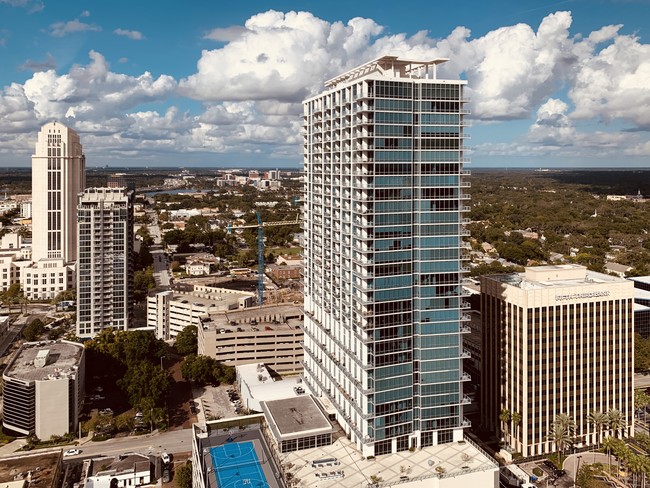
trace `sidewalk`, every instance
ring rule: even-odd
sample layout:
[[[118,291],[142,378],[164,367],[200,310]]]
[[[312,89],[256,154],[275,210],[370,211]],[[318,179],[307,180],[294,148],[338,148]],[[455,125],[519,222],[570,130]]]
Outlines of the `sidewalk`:
[[[51,452],[70,449],[77,446],[81,446],[91,441],[92,441],[92,430],[88,435],[80,439],[76,439],[68,444],[51,447],[46,447],[29,451],[22,451],[21,448],[27,444],[26,438],[18,438],[11,442],[4,445],[0,446],[0,458],[43,452]]]

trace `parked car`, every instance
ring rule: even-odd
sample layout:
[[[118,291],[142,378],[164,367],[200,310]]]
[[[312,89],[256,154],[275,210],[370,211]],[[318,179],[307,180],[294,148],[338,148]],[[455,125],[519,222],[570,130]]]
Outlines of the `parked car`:
[[[162,481],[165,483],[167,483],[171,481],[171,470],[167,467],[163,469],[162,474]]]
[[[81,452],[81,450],[77,449],[69,449],[63,453],[63,456],[72,456],[79,455]]]
[[[165,452],[164,451],[161,455],[161,458],[163,462],[165,465],[170,463],[171,462],[171,458],[169,454]]]

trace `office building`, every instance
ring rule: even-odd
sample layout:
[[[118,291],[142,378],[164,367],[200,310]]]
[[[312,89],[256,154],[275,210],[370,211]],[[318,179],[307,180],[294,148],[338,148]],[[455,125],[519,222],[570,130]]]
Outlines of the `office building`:
[[[128,329],[133,313],[133,193],[123,188],[91,188],[85,190],[79,197],[77,222],[79,240],[77,266],[77,335],[81,338],[93,338],[105,328],[124,330]]]
[[[7,366],[3,374],[3,428],[24,435],[34,435],[41,440],[47,440],[53,435],[61,436],[69,432],[76,432],[84,395],[85,365],[84,346],[79,343],[59,340],[23,344]]]
[[[44,125],[39,133],[32,161],[32,176],[33,260],[38,261],[42,259],[62,259],[66,262],[75,261],[77,240],[76,218],[77,196],[85,188],[85,159],[78,135],[75,131],[57,122]]]
[[[481,417],[485,427],[503,439],[511,452],[518,452],[526,457],[551,453],[559,448],[548,438],[557,415],[569,415],[576,423],[575,439],[578,445],[593,445],[598,443],[598,431],[588,420],[589,413],[617,410],[622,413],[622,423],[617,431],[624,436],[632,435],[634,427],[633,362],[634,358],[633,283],[618,277],[592,272],[579,265],[527,267],[523,273],[485,276],[481,280],[481,309],[483,320],[483,349],[481,377]],[[521,418],[520,422],[503,422],[499,415],[505,410]],[[604,427],[602,436],[615,432]]]
[[[53,122],[44,125],[39,133],[32,161],[32,254],[33,265],[22,269],[21,282],[26,297],[30,299],[52,299],[60,292],[74,287],[75,272],[72,263],[76,260],[77,248],[77,238],[76,215],[77,195],[85,188],[85,159],[78,135],[75,131],[57,122]]]
[[[469,355],[463,348],[462,334],[469,332],[461,280],[465,271],[464,212],[469,212],[463,140],[465,125],[465,81],[438,79],[436,67],[447,60],[414,61],[386,55],[327,81],[325,91],[304,101],[304,237],[305,381],[313,394],[332,404],[338,421],[364,456],[381,455],[463,440],[463,429],[469,426],[462,409],[470,400],[463,392],[464,373],[462,360]]]

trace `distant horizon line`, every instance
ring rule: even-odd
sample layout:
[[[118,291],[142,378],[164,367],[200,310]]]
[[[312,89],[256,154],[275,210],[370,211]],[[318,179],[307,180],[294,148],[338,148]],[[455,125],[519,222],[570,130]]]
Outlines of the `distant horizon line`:
[[[217,171],[222,170],[278,170],[296,172],[302,172],[303,168],[292,166],[184,166],[180,167],[162,166],[87,166],[86,171],[90,170],[94,171],[99,170],[103,171],[132,170],[138,171],[151,170],[179,171],[186,170],[213,170]],[[573,166],[561,167],[543,167],[519,166],[515,167],[509,166],[490,166],[486,167],[479,167],[469,168],[472,172],[476,171],[493,170],[546,172],[561,171],[565,171],[569,170],[574,171],[594,170],[601,171],[650,171],[650,167],[627,167],[605,168],[597,166],[587,167],[577,167]],[[24,171],[31,170],[31,166],[8,166],[6,167],[0,167],[0,172],[13,171]]]

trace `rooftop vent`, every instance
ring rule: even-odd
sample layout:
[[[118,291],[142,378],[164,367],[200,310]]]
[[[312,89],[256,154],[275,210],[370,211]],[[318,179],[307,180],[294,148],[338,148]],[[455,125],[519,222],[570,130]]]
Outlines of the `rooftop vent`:
[[[40,350],[37,354],[36,358],[34,360],[34,366],[38,368],[42,368],[46,366],[48,362],[50,351],[46,349],[47,350]]]

